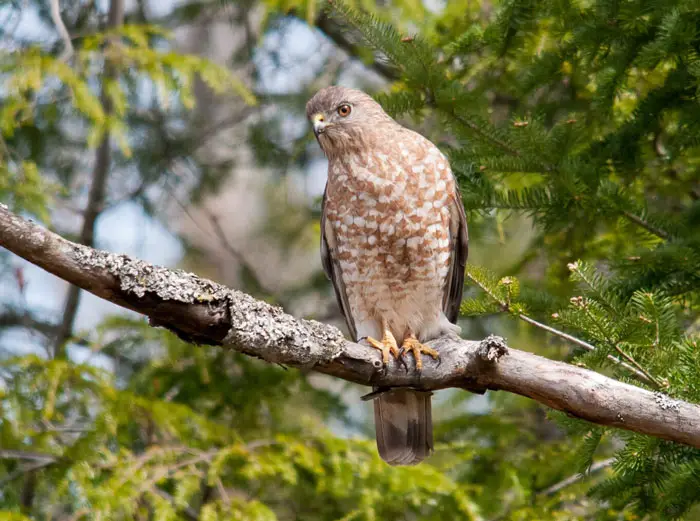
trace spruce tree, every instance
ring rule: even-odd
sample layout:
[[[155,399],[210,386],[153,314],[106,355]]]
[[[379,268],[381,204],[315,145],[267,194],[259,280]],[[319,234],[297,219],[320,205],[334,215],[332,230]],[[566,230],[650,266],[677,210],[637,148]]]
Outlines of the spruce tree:
[[[700,357],[697,326],[700,303],[700,188],[699,158],[700,12],[692,1],[556,2],[507,1],[499,3],[493,15],[468,13],[461,19],[436,20],[426,35],[405,33],[379,18],[334,0],[329,10],[352,24],[375,54],[374,59],[388,61],[401,77],[394,92],[379,98],[396,117],[437,118],[433,133],[454,138],[443,146],[451,160],[475,234],[504,218],[526,214],[537,230],[529,252],[504,273],[495,273],[485,265],[468,267],[467,277],[474,289],[461,306],[465,317],[502,313],[541,329],[569,344],[567,360],[614,374],[616,378],[693,402],[699,401]],[[613,475],[592,488],[591,495],[613,506],[664,519],[681,518],[700,501],[700,451],[649,437],[610,430],[550,413],[571,432],[577,467],[585,472],[606,443],[614,445]]]

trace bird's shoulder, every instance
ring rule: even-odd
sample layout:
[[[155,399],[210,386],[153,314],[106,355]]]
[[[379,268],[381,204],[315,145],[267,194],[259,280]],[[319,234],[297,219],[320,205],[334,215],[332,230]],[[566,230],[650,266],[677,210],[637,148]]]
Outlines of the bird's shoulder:
[[[442,160],[446,162],[447,159],[438,146],[429,139],[420,133],[411,129],[399,125],[399,129],[396,133],[396,139],[390,145],[398,146],[399,151],[406,149],[409,154],[413,155],[415,159],[422,159],[430,161],[435,160]]]

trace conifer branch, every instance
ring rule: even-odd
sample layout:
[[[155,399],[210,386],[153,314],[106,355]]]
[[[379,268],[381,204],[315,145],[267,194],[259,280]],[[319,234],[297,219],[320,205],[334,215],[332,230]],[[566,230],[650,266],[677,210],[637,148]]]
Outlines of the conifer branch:
[[[353,34],[347,27],[343,27],[334,20],[329,17],[325,9],[316,20],[316,27],[351,57],[358,58],[362,56],[362,48],[353,38]],[[384,78],[390,81],[394,81],[400,78],[399,70],[393,66],[382,61],[377,57],[375,57],[368,66]]]
[[[598,350],[595,346],[560,330],[539,322],[520,312],[516,317],[532,325],[577,345],[591,352]],[[649,375],[642,369],[631,365],[621,360],[610,354],[605,357],[616,364],[624,368],[635,375],[640,380],[658,389],[662,387],[654,378]]]
[[[593,463],[588,471],[574,474],[544,489],[535,491],[533,495],[536,497],[544,497],[553,496],[562,490],[579,482],[592,474],[599,472],[609,467],[615,462],[615,458],[609,458],[604,460]],[[489,521],[501,521],[508,518],[512,512],[521,506],[512,504],[507,506],[504,512]]]
[[[522,320],[527,323],[557,336],[587,350],[592,352],[598,350],[595,346],[569,334],[552,327],[539,322],[520,312],[513,312],[509,303],[502,300],[492,291],[479,280],[467,272],[466,276],[498,304],[502,311],[506,312]],[[639,379],[645,383],[658,389],[662,388],[659,383],[642,369],[634,367],[610,354],[607,354],[606,358],[629,371]]]
[[[666,232],[656,227],[641,217],[626,210],[623,210],[622,212],[624,216],[632,222],[640,226],[652,234],[657,236],[663,239],[668,240],[671,236]]]
[[[547,406],[593,423],[625,429],[700,448],[700,406],[617,381],[592,371],[507,347],[503,339],[491,336],[482,341],[468,341],[450,335],[429,342],[440,354],[440,361],[425,360],[422,372],[417,373],[411,359],[406,366],[392,359],[385,368],[376,350],[346,340],[337,328],[319,322],[297,319],[266,303],[186,272],[158,267],[123,255],[112,254],[71,242],[32,222],[10,212],[7,207],[0,205],[0,245],[43,269],[104,299],[147,316],[151,325],[167,328],[189,342],[225,346],[268,362],[320,372],[356,383],[379,388],[408,387],[424,390],[458,388],[480,393],[490,390],[502,390],[531,398]]]
[[[468,128],[484,139],[494,144],[508,153],[516,157],[520,157],[522,156],[521,152],[506,142],[485,132],[479,125],[458,114],[453,110],[449,110],[448,114],[462,125]]]
[[[658,389],[662,388],[661,383],[652,375],[647,371],[630,355],[620,347],[619,343],[609,338],[603,326],[594,314],[590,312],[590,310],[584,301],[580,306],[596,327],[599,333],[604,337],[606,342],[617,352],[646,377],[644,378],[652,383]]]

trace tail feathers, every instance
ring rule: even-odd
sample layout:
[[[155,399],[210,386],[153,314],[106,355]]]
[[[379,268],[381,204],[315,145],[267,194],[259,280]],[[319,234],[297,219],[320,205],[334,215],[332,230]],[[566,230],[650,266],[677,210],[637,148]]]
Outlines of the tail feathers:
[[[413,465],[419,463],[431,454],[433,449],[431,399],[431,393],[404,389],[396,389],[380,394],[374,401],[375,423],[377,444],[379,453],[383,460],[392,465]]]

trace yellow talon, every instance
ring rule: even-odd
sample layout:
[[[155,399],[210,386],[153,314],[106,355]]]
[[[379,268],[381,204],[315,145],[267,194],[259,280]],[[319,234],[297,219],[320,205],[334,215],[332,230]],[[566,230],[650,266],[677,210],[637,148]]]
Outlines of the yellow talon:
[[[421,357],[421,354],[426,354],[430,356],[436,361],[439,357],[439,353],[435,350],[419,342],[415,335],[409,334],[404,340],[401,347],[400,354],[401,356],[406,352],[411,352],[414,357],[417,371],[421,371],[423,365]]]
[[[399,358],[399,350],[396,339],[391,332],[386,328],[384,328],[383,337],[381,341],[379,341],[371,337],[365,338],[371,347],[378,349],[382,352],[382,360],[384,365],[387,365],[389,360],[389,354],[392,354],[395,358]]]

